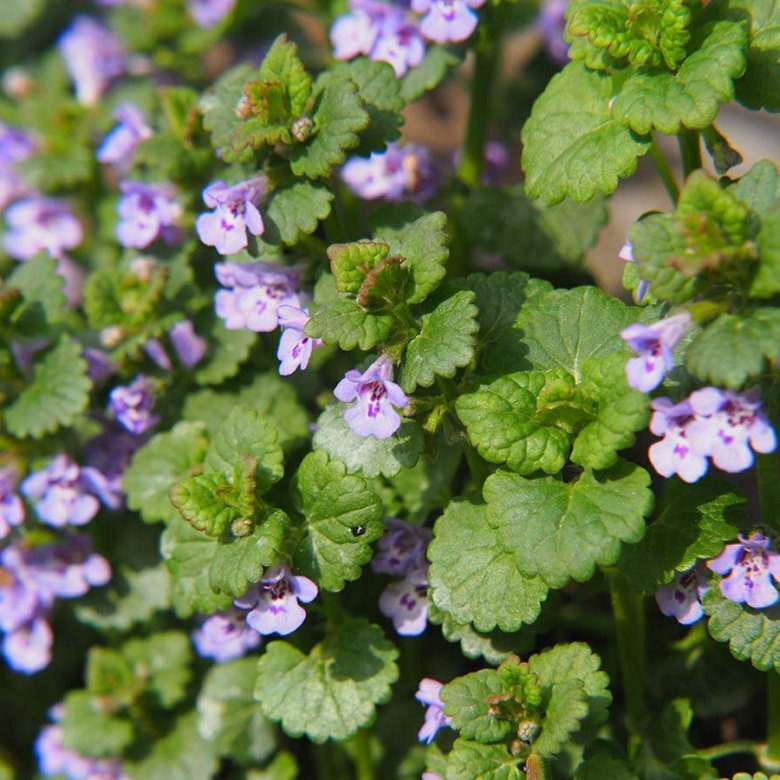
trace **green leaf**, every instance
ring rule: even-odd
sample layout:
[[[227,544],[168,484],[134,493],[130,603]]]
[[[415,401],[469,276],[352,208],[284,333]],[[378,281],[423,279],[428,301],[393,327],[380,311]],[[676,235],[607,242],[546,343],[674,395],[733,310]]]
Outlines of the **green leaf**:
[[[242,406],[233,409],[211,440],[205,459],[204,465],[207,470],[219,472],[229,478],[233,478],[235,469],[242,458],[250,458],[256,462],[254,477],[256,489],[260,495],[266,491],[284,475],[284,455],[278,443],[278,435],[275,429],[262,414],[252,409]]]
[[[314,301],[310,306],[311,318],[305,329],[306,335],[316,338],[322,338],[326,344],[337,344],[343,351],[350,351],[358,347],[364,351],[368,351],[381,342],[389,338],[397,324],[396,320],[391,314],[366,312],[358,305],[353,296],[339,292],[335,297],[320,302]]]
[[[100,697],[90,695],[87,691],[77,690],[67,693],[63,702],[64,712],[61,724],[63,746],[83,756],[99,758],[121,755],[122,751],[130,745],[134,737],[133,724],[126,718],[102,710]]]
[[[294,175],[315,179],[328,176],[332,167],[345,161],[347,151],[356,148],[361,140],[358,133],[368,126],[370,117],[363,105],[356,83],[347,77],[335,78],[331,72],[317,79],[313,90],[314,108],[312,112],[314,123],[314,133],[305,143],[296,145],[292,150],[290,165]]]
[[[14,0],[1,0],[0,5],[0,38],[9,39],[18,36],[31,26],[44,10],[44,0],[29,0],[31,2],[19,3]]]
[[[163,633],[158,633],[144,639],[132,639],[122,646],[121,652],[133,671],[136,677],[143,681],[147,695],[151,694],[161,707],[169,709],[183,700],[186,695],[191,676],[190,664],[191,660],[190,638],[184,633],[176,631],[168,631]]]
[[[653,593],[659,585],[671,582],[675,572],[687,571],[700,559],[713,558],[721,552],[725,542],[734,539],[746,521],[745,498],[731,490],[727,484],[711,478],[706,478],[690,485],[676,480],[669,480],[664,485],[663,503],[657,518],[649,527],[643,539],[637,544],[624,547],[620,561],[621,570],[635,589],[647,594]]]
[[[332,244],[328,248],[327,253],[336,287],[339,292],[357,294],[364,282],[367,275],[383,260],[389,255],[389,245],[365,240],[351,243]]]
[[[776,207],[768,213],[762,214],[761,223],[757,239],[760,261],[759,267],[750,289],[751,295],[757,297],[771,297],[780,291],[780,208]]]
[[[452,750],[447,757],[446,780],[525,780],[526,774],[518,768],[519,759],[511,755],[504,744],[487,745],[459,738],[455,742]]]
[[[313,441],[314,448],[322,450],[332,458],[342,461],[346,466],[347,472],[351,474],[359,472],[364,476],[370,478],[381,475],[392,478],[403,468],[412,468],[417,462],[423,449],[424,441],[422,431],[418,423],[408,419],[402,419],[399,429],[391,438],[379,439],[374,436],[360,436],[351,430],[344,419],[345,404],[332,404],[320,415]]]
[[[568,196],[577,203],[591,200],[598,192],[609,194],[617,188],[618,179],[630,176],[636,170],[638,157],[649,151],[649,138],[639,136],[613,116],[609,103],[612,97],[612,79],[607,75],[586,69],[582,64],[573,62],[551,80],[543,94],[536,100],[530,117],[523,127],[523,168],[526,174],[526,193],[532,197],[538,197],[548,203],[556,203]]]
[[[571,427],[584,417],[588,420],[587,402],[579,396],[572,377],[560,368],[547,371],[527,371],[504,376],[487,385],[483,385],[474,393],[460,396],[456,404],[457,414],[465,426],[470,440],[484,458],[493,463],[507,463],[511,469],[525,475],[541,470],[549,474],[557,473],[566,463],[570,448]]]
[[[219,543],[194,529],[182,518],[177,514],[170,521],[161,538],[161,555],[166,560],[171,576],[171,600],[176,614],[180,617],[187,617],[194,612],[202,612],[208,614],[227,607],[233,599],[230,595],[215,593],[210,586],[210,568]]]
[[[720,642],[728,642],[731,654],[740,661],[750,661],[753,666],[761,671],[775,670],[780,673],[780,604],[759,610],[725,599],[717,584],[713,584],[706,592],[703,599],[704,612],[709,616],[708,631],[713,638]]]
[[[306,109],[311,93],[311,79],[297,55],[297,44],[287,41],[286,35],[280,35],[275,40],[271,48],[266,55],[260,67],[259,74],[260,79],[272,82],[280,82],[286,88],[290,114],[294,117],[299,117]]]
[[[580,388],[587,397],[596,401],[595,419],[582,430],[575,441],[571,456],[573,462],[594,469],[610,468],[617,460],[617,452],[631,446],[635,440],[634,434],[646,427],[650,414],[647,395],[629,386],[626,381],[624,355],[614,354],[602,358],[586,360],[583,364],[583,378]]]
[[[693,52],[675,73],[641,69],[627,78],[612,107],[614,116],[628,123],[633,130],[641,134],[649,133],[653,129],[672,135],[680,132],[681,128],[702,129],[713,123],[721,104],[734,99],[734,79],[739,77],[745,70],[746,31],[741,24],[727,21],[713,21],[695,31],[690,45]]]
[[[252,347],[257,339],[257,334],[247,329],[227,330],[221,320],[215,320],[209,339],[209,348],[206,361],[200,364],[194,373],[195,381],[200,385],[220,384],[238,373],[240,366],[249,356]]]
[[[729,186],[729,191],[733,194],[752,211],[763,216],[772,210],[780,194],[780,177],[775,163],[769,160],[761,160],[752,166],[750,170],[739,179]]]
[[[489,632],[497,627],[506,632],[517,631],[522,624],[532,624],[539,616],[541,604],[547,596],[548,588],[540,577],[527,577],[518,567],[512,552],[504,547],[497,533],[488,521],[487,505],[464,501],[453,501],[436,521],[433,540],[427,549],[430,562],[429,579],[434,605],[460,623],[473,623],[478,631]]]
[[[147,279],[131,272],[104,269],[93,272],[87,279],[83,289],[84,306],[90,326],[96,329],[114,326],[135,330],[151,321],[156,315],[158,306],[164,293],[167,273],[163,266],[154,269]]]
[[[161,521],[168,522],[179,515],[169,500],[168,493],[173,485],[199,472],[206,453],[208,444],[201,425],[188,422],[180,422],[170,431],[156,435],[135,453],[131,463],[123,474],[123,488],[130,508],[139,512],[145,522],[152,523]]]
[[[561,368],[573,376],[578,384],[582,381],[584,361],[591,357],[595,358],[621,352],[626,354],[626,347],[619,335],[621,330],[639,319],[639,310],[629,306],[593,287],[581,287],[570,290],[559,289],[530,298],[522,308],[514,326],[497,339],[486,358],[486,362],[492,370],[507,372],[529,369],[546,369]]]
[[[246,780],[296,780],[299,776],[299,769],[297,761],[295,757],[292,753],[285,751],[279,751],[265,769],[261,770],[250,770],[246,776]]]
[[[37,439],[60,428],[72,425],[87,407],[92,382],[89,378],[87,361],[82,357],[82,348],[78,343],[63,335],[55,346],[35,362],[33,376],[16,399],[6,409],[4,415],[5,426],[12,435],[22,438],[31,437]]]
[[[324,451],[309,453],[303,460],[293,481],[292,492],[296,507],[306,518],[305,533],[294,555],[294,570],[314,579],[321,588],[331,591],[341,591],[346,582],[360,578],[362,566],[370,561],[373,553],[370,545],[382,535],[384,530],[382,501],[367,488],[364,478],[353,475],[347,476],[345,465],[336,460],[330,460]]]
[[[257,662],[254,656],[215,665],[207,673],[197,700],[198,722],[198,731],[214,748],[218,754],[242,764],[262,763],[272,755],[276,748],[276,737],[274,728],[263,715],[260,705],[254,700],[253,693],[257,672]]]
[[[452,378],[458,369],[467,365],[473,358],[479,325],[476,319],[478,310],[473,304],[475,297],[473,292],[464,290],[456,293],[442,302],[431,312],[423,316],[419,333],[408,343],[400,376],[400,383],[406,392],[412,393],[418,386],[429,387],[434,384],[437,376]]]
[[[227,594],[234,597],[241,597],[250,585],[257,582],[262,578],[265,568],[283,559],[285,538],[289,525],[289,518],[282,510],[272,509],[255,524],[250,534],[238,537],[234,536],[223,537],[215,548],[208,574],[209,585],[213,591]]]
[[[575,679],[565,679],[551,686],[545,697],[543,705],[545,714],[540,735],[532,743],[534,753],[544,758],[557,754],[580,728],[582,721],[588,714],[587,696],[582,681]]]
[[[65,281],[57,272],[57,261],[44,254],[40,254],[30,259],[18,264],[5,280],[4,288],[15,288],[21,292],[24,300],[24,305],[15,311],[13,319],[17,321],[27,312],[40,306],[46,321],[51,325],[60,321],[67,309],[67,300],[63,290]]]
[[[401,96],[408,103],[419,99],[425,93],[435,88],[447,76],[448,72],[461,62],[461,57],[449,48],[445,46],[429,45],[422,62],[407,72],[401,82]]]
[[[292,182],[272,191],[265,201],[263,211],[265,230],[262,237],[264,241],[273,244],[283,243],[288,246],[294,246],[303,236],[313,233],[317,228],[319,223],[330,215],[333,194],[326,188],[307,181],[293,180]]]
[[[744,318],[724,312],[696,336],[686,352],[685,359],[686,367],[698,378],[716,385],[739,389],[748,379],[761,375],[766,370],[767,362],[780,360],[780,309],[767,307],[758,309]]]
[[[601,668],[601,658],[584,642],[572,642],[565,644],[559,644],[531,657],[528,662],[531,671],[537,676],[542,687],[552,688],[561,682],[575,680],[582,682],[587,704],[587,716],[582,722],[582,727],[593,731],[607,720],[609,707],[612,701],[612,695],[609,689],[609,676]]]
[[[343,740],[353,735],[360,728],[373,720],[376,705],[387,701],[391,695],[391,686],[399,676],[395,661],[399,652],[384,636],[381,629],[362,619],[346,619],[307,655],[285,641],[270,642],[259,662],[255,695],[266,717],[278,722],[289,736],[298,737],[304,735],[319,745],[328,739]]]
[[[577,770],[574,780],[602,780],[605,778],[610,778],[610,780],[635,780],[636,776],[631,773],[626,763],[621,759],[609,756],[605,753],[601,753],[589,757]]]
[[[406,288],[406,301],[411,304],[421,302],[434,290],[438,287],[446,272],[445,266],[450,252],[446,246],[447,236],[445,231],[447,219],[443,212],[433,212],[411,222],[399,225],[395,224],[377,227],[374,232],[375,240],[387,243],[390,248],[390,255],[403,257],[410,273]]]
[[[487,479],[484,488],[489,523],[501,545],[514,559],[514,563],[527,577],[539,576],[552,588],[561,588],[571,579],[582,582],[591,578],[597,565],[604,566],[614,564],[620,555],[620,542],[637,542],[645,532],[644,516],[651,510],[653,496],[649,489],[650,475],[638,466],[625,462],[620,462],[610,470],[596,475],[586,471],[576,481],[565,483],[550,477],[529,479],[501,470]]]
[[[196,712],[189,712],[179,716],[170,732],[154,741],[150,753],[142,759],[130,762],[126,761],[124,767],[132,780],[210,780],[217,771],[218,763],[211,744],[200,733],[198,727],[198,716]]]

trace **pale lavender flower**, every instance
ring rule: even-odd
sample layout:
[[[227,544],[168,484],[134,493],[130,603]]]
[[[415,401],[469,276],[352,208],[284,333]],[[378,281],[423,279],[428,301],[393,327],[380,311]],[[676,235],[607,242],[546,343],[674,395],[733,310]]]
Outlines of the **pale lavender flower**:
[[[457,43],[467,40],[476,28],[478,21],[478,17],[474,10],[482,6],[486,0],[412,0],[411,7],[415,12],[424,16],[420,24],[421,31],[426,38],[437,43],[443,44],[448,42]]]
[[[97,160],[102,163],[112,164],[122,172],[129,170],[133,154],[140,143],[153,135],[153,131],[146,123],[146,119],[140,110],[132,103],[123,103],[114,111],[114,116],[120,123],[106,135],[97,151]]]
[[[431,538],[431,533],[430,529],[403,521],[392,517],[385,518],[386,532],[378,541],[378,552],[371,562],[373,572],[395,575],[402,575],[425,564],[425,557],[427,546]]]
[[[89,347],[85,347],[82,352],[82,357],[87,361],[88,367],[88,375],[93,383],[100,383],[116,372],[117,368],[113,361],[105,351],[98,349]]]
[[[143,439],[130,433],[122,426],[115,421],[104,421],[104,432],[87,442],[85,450],[85,458],[92,488],[106,506],[115,509],[121,507],[124,499],[123,482],[123,474],[130,464],[133,454],[144,443]]]
[[[306,577],[291,575],[286,566],[278,565],[267,570],[260,582],[250,588],[244,596],[234,601],[235,607],[250,610],[246,618],[247,623],[261,635],[274,634],[287,635],[293,632],[305,621],[306,613],[298,602],[309,603],[318,595],[318,587]]]
[[[344,417],[350,428],[359,435],[366,436],[373,435],[380,439],[386,439],[393,435],[402,422],[394,407],[405,408],[410,401],[400,387],[392,381],[393,374],[392,361],[386,356],[380,356],[362,373],[354,369],[347,372],[334,390],[335,398],[346,403],[357,401],[354,405],[345,411]]]
[[[16,169],[16,163],[29,157],[35,152],[36,146],[31,136],[23,131],[0,122],[0,211],[4,210],[11,202],[29,194],[29,189],[25,182]]]
[[[44,523],[56,527],[62,527],[68,524],[81,525],[88,523],[96,514],[99,508],[99,502],[95,495],[97,471],[88,467],[80,468],[67,454],[59,454],[52,459],[45,469],[33,473],[22,482],[21,489],[24,496],[35,503],[36,514]]]
[[[698,418],[689,426],[691,438],[695,440],[700,452],[711,457],[713,464],[726,472],[734,473],[746,470],[752,466],[754,459],[753,452],[766,453],[774,451],[777,445],[777,437],[761,407],[760,397],[756,392],[737,393],[712,387],[706,387],[691,394],[689,399],[691,407]]]
[[[618,257],[623,261],[638,265],[633,253],[633,244],[627,239],[618,253]],[[649,282],[640,278],[640,279],[635,291],[635,299],[637,303],[641,303],[649,289]]]
[[[172,370],[173,365],[163,345],[159,339],[153,338],[146,341],[143,346],[144,350],[157,366],[163,370],[168,371]]]
[[[179,360],[184,367],[191,368],[201,361],[207,351],[207,341],[195,333],[193,323],[188,319],[177,323],[169,329],[168,336]]]
[[[452,719],[443,713],[443,703],[440,697],[443,683],[430,678],[422,678],[414,698],[427,706],[424,723],[418,733],[418,738],[421,742],[432,743],[439,729],[451,725]]]
[[[688,483],[696,482],[707,470],[708,465],[706,455],[702,454],[691,434],[691,425],[695,419],[695,414],[688,400],[675,405],[668,397],[653,399],[651,405],[654,411],[649,426],[652,433],[665,438],[650,446],[648,454],[650,461],[655,469],[660,475],[668,478],[675,474]]]
[[[197,219],[196,228],[201,241],[206,245],[215,247],[219,253],[226,256],[236,254],[247,246],[247,229],[253,236],[260,236],[264,231],[264,223],[256,204],[265,193],[266,183],[263,178],[258,177],[230,186],[218,180],[204,189],[203,199],[207,206],[215,211],[201,214]]]
[[[24,520],[25,513],[23,504],[16,492],[17,478],[17,473],[14,467],[0,468],[0,540],[4,539],[10,532],[12,527],[19,527]]]
[[[419,144],[408,144],[404,146],[389,144],[386,151],[372,153],[369,158],[350,158],[341,170],[341,178],[359,197],[366,200],[385,199],[391,201],[413,200],[420,201],[432,196],[436,190],[436,174],[430,150],[426,147]]]
[[[300,300],[296,290],[299,278],[297,268],[279,268],[263,262],[243,264],[225,262],[215,265],[215,271],[218,281],[226,288],[216,293],[215,308],[217,315],[224,320],[225,327],[230,330],[244,328],[257,332],[270,332],[278,327],[278,309],[284,305],[300,307]]]
[[[120,40],[104,25],[92,18],[85,16],[78,16],[58,40],[57,45],[69,73],[75,84],[77,100],[84,105],[91,106],[96,105],[112,81],[122,75],[125,71],[126,63],[125,50]]]
[[[27,260],[42,251],[47,251],[52,257],[61,258],[66,250],[73,249],[81,243],[83,236],[81,225],[69,208],[60,201],[37,195],[33,195],[17,201],[6,210],[5,217],[8,229],[3,238],[3,246],[8,255],[18,260]]]
[[[205,28],[210,28],[217,25],[233,10],[236,0],[188,0],[188,9],[190,14],[198,26]]]
[[[566,22],[565,16],[568,5],[568,0],[543,0],[537,24],[547,51],[554,62],[563,65],[569,60],[568,52],[570,46],[564,37]]]
[[[690,625],[696,622],[703,616],[702,599],[707,589],[707,579],[706,572],[698,562],[693,568],[681,573],[677,573],[671,583],[659,586],[654,597],[663,615],[674,617],[681,625]]]
[[[307,336],[304,331],[306,325],[310,319],[308,309],[302,309],[294,306],[287,305],[278,307],[278,319],[282,332],[277,351],[277,357],[280,361],[279,372],[282,376],[290,375],[297,369],[305,370],[308,365],[313,349],[322,346],[323,340]]]
[[[719,583],[720,589],[725,598],[738,603],[745,603],[752,608],[759,609],[774,605],[780,596],[771,578],[780,582],[780,553],[769,552],[770,540],[760,532],[753,532],[747,539],[740,535],[738,544],[727,545],[720,555],[708,562],[708,568],[724,577]]]
[[[628,360],[626,366],[627,384],[643,392],[648,392],[656,388],[663,380],[665,374],[673,368],[672,351],[686,333],[691,323],[690,315],[686,312],[683,312],[661,320],[649,326],[638,323],[633,324],[622,330],[620,335],[634,351],[638,353],[638,357]]]
[[[427,564],[407,573],[403,579],[388,584],[383,591],[379,599],[379,610],[386,616],[392,619],[395,630],[402,636],[418,636],[427,628],[428,598]]]
[[[220,662],[226,661],[242,657],[249,650],[259,646],[261,639],[257,631],[248,626],[246,619],[248,613],[234,608],[230,611],[218,612],[208,617],[192,634],[192,640],[199,655]]]
[[[109,400],[110,408],[117,421],[131,433],[135,435],[140,435],[159,422],[159,417],[153,414],[153,408],[155,403],[154,384],[150,378],[144,375],[138,375],[130,385],[116,387],[111,391]]]
[[[175,188],[166,184],[151,185],[134,181],[124,181],[119,184],[123,195],[118,204],[117,210],[120,218],[117,228],[117,236],[119,243],[128,248],[143,249],[159,238],[171,243],[179,239],[180,233],[177,223],[182,214],[182,208],[175,200]]]
[[[53,634],[47,621],[41,618],[36,618],[9,633],[3,638],[2,651],[9,666],[16,671],[25,674],[33,674],[42,670],[47,667],[51,660],[51,649],[53,642]]]
[[[340,17],[331,28],[330,35],[336,59],[346,60],[363,55],[373,60],[387,62],[393,67],[398,78],[402,77],[408,70],[419,65],[425,55],[425,44],[416,21],[401,4],[385,3],[374,0],[350,0],[350,13]]]

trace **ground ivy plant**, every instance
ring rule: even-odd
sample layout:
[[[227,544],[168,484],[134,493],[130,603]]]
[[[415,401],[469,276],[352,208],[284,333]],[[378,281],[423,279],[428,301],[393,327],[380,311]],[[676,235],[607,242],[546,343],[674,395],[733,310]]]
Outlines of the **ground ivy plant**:
[[[780,770],[780,475],[776,453],[780,406],[780,171],[758,148],[738,148],[714,124],[725,103],[751,111],[780,112],[780,5],[766,0],[303,0],[97,0],[0,2],[0,777],[69,780],[411,780],[766,780]],[[596,247],[609,218],[610,197],[646,156],[637,184],[659,175],[669,204],[634,221],[618,254]],[[622,268],[623,294],[600,290],[588,269]]]

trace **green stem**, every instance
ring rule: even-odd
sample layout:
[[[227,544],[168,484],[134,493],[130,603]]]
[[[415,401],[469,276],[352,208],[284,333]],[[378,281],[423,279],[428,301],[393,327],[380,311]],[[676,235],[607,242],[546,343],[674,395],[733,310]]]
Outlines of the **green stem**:
[[[627,580],[615,569],[609,572],[613,613],[614,616],[624,692],[627,708],[627,724],[629,731],[635,734],[640,732],[645,720],[644,682],[645,678],[645,621],[643,597],[639,596],[632,591]]]
[[[708,761],[716,760],[731,755],[743,753],[751,753],[755,755],[759,752],[759,747],[758,743],[748,740],[742,740],[717,745],[702,749],[696,751],[696,755]]]
[[[679,188],[670,167],[659,146],[656,138],[653,138],[649,153],[664,186],[673,204],[677,204],[679,197]]]
[[[352,755],[352,759],[354,764],[356,780],[376,780],[376,772],[371,750],[370,731],[366,729],[362,729],[351,739]]]
[[[780,674],[771,669],[767,674],[767,715],[768,715],[766,752],[763,757],[774,765],[780,764]]]
[[[500,41],[502,33],[499,8],[487,6],[482,11],[483,17],[480,22],[475,50],[474,68],[470,88],[470,107],[462,156],[458,171],[459,178],[469,187],[476,187],[480,182],[484,161],[484,148],[488,133],[493,92],[496,82],[496,72],[500,58]]]
[[[702,167],[702,160],[701,151],[700,136],[699,131],[683,129],[678,137],[678,141],[680,149],[682,161],[684,177],[687,178],[694,171]]]
[[[759,498],[764,526],[776,534],[780,534],[780,476],[777,457],[775,453],[757,455],[756,460]]]

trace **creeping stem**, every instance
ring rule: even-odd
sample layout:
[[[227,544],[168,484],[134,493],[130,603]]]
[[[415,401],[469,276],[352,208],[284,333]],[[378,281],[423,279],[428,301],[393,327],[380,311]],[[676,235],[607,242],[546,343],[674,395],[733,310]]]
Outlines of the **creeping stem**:
[[[367,729],[360,729],[350,741],[351,745],[351,755],[355,770],[355,774],[356,780],[376,780],[375,766],[371,751],[371,732]]]
[[[501,9],[487,4],[481,11],[481,18],[477,33],[474,67],[470,88],[470,107],[462,156],[458,171],[459,178],[469,187],[477,187],[481,178],[484,161],[484,146],[487,139],[490,118],[492,98],[496,81],[496,72],[500,58],[500,41],[502,33],[500,19]]]
[[[679,197],[679,188],[677,183],[667,161],[662,152],[655,137],[654,137],[651,145],[649,154],[652,161],[673,204],[677,204]]]
[[[641,731],[645,718],[644,684],[645,678],[645,618],[643,597],[634,593],[625,577],[614,568],[608,572],[610,584],[612,604],[624,692],[627,708],[627,725],[630,732],[635,735]]]
[[[680,149],[682,161],[684,178],[686,178],[694,171],[702,167],[702,161],[700,137],[699,131],[694,130],[682,129],[678,137],[678,141]]]

